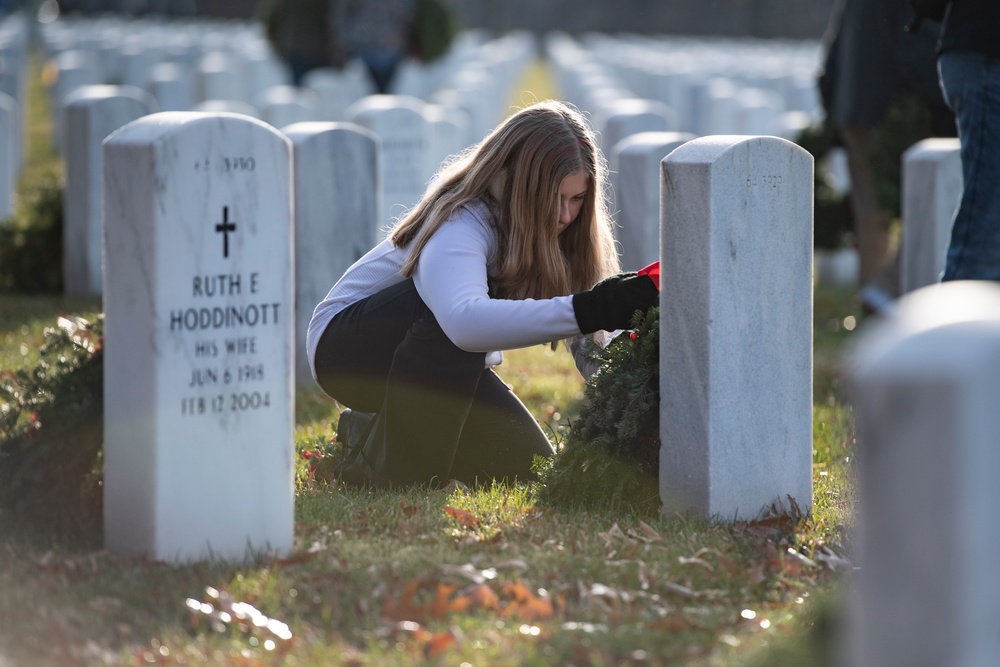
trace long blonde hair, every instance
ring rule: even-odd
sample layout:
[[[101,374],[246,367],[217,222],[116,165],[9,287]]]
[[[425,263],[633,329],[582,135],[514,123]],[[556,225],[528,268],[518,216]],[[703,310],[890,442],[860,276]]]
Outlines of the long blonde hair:
[[[506,299],[545,298],[586,290],[602,279],[621,270],[606,202],[607,167],[591,129],[580,112],[565,103],[549,101],[531,105],[510,116],[481,142],[441,170],[433,186],[414,209],[390,232],[390,240],[398,247],[410,249],[402,271],[407,277],[414,273],[420,253],[429,238],[463,204],[480,199],[490,208],[498,240],[496,254],[491,260],[490,280],[493,297]],[[559,188],[564,177],[582,171],[589,175],[589,185],[577,219],[559,235]]]

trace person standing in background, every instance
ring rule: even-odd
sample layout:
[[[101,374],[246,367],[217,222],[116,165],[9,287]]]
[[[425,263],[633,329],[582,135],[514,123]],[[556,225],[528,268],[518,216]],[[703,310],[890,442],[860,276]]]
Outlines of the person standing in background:
[[[826,51],[824,65],[818,81],[827,120],[846,150],[850,183],[849,198],[860,261],[859,298],[866,311],[879,311],[900,295],[898,256],[891,239],[891,224],[896,212],[885,192],[879,192],[887,178],[896,179],[895,197],[898,201],[900,145],[931,136],[954,136],[954,120],[941,95],[936,68],[937,27],[927,24],[912,32],[903,31],[912,15],[908,0],[837,0],[824,41]],[[893,125],[893,115],[909,119],[921,114],[926,120],[922,127]],[[903,143],[897,134],[908,134]]]
[[[395,74],[404,57],[411,56],[423,62],[433,61],[445,54],[458,31],[454,13],[445,0],[264,0],[258,7],[257,15],[274,50],[289,65],[294,85],[301,85],[302,78],[310,69],[323,68],[342,69],[350,59],[357,58],[365,65],[377,93],[388,93]]]
[[[332,4],[330,12],[331,31],[336,33],[349,56],[358,58],[365,64],[378,93],[388,93],[394,75],[407,51],[409,35],[416,16],[416,0],[331,0]]]
[[[258,8],[258,16],[264,26],[266,35],[275,52],[286,62],[290,70],[293,85],[301,86],[304,75],[311,70],[326,67],[342,67],[346,62],[346,57],[341,43],[333,31],[329,20],[331,0],[265,0]]]
[[[960,153],[964,182],[962,198],[954,220],[943,280],[1000,280],[1000,147],[1000,0],[952,0],[947,8],[941,29],[938,62],[940,82],[946,101],[955,114],[961,146]]]

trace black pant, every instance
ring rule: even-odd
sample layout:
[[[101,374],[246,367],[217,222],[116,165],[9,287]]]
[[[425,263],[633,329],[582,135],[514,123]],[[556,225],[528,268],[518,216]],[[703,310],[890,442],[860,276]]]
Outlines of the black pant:
[[[485,353],[463,351],[450,341],[418,294],[410,279],[349,306],[335,316],[321,337],[316,355],[316,370],[321,388],[342,405],[364,412],[379,413],[358,461],[368,481],[378,486],[404,486],[416,483],[442,483],[453,478],[468,483],[498,479],[528,479],[534,455],[550,456],[554,453],[549,441],[527,409],[498,376],[485,366]]]

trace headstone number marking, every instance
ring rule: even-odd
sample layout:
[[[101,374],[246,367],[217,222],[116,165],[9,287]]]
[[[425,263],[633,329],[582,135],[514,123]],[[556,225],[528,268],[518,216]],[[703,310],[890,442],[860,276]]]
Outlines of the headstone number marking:
[[[228,220],[228,206],[223,206],[223,221],[215,226],[215,232],[223,234],[223,254],[224,258],[228,258],[228,251],[229,247],[228,240],[228,232],[235,232],[236,228],[235,223]]]

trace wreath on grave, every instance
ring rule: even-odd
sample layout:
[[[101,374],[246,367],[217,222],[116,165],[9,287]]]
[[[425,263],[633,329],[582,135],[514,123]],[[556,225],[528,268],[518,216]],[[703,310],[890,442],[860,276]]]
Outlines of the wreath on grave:
[[[658,475],[660,442],[659,433],[659,308],[653,307],[645,313],[636,313],[630,330],[618,335],[604,349],[594,345],[591,358],[599,364],[599,369],[587,382],[580,417],[571,423],[565,439],[558,447],[556,456],[550,459],[536,458],[534,469],[539,478],[537,497],[539,504],[575,509],[616,508],[621,512],[656,513],[660,506]]]

